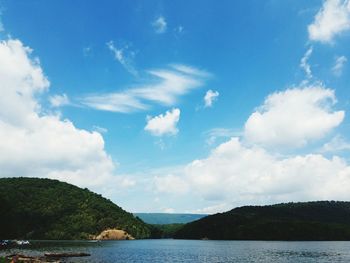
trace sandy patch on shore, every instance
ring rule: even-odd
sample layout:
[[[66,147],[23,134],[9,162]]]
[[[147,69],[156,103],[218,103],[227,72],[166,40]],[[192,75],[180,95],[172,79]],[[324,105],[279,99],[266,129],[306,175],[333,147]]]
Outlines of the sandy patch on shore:
[[[103,231],[98,235],[96,236],[92,239],[99,240],[131,240],[136,239],[133,237],[125,231],[124,230],[114,229],[107,229]]]

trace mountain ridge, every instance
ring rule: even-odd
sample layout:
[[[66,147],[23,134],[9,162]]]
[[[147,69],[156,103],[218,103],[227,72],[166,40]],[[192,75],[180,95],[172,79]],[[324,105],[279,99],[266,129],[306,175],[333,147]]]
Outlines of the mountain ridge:
[[[235,208],[229,211],[208,216],[193,222],[187,224],[174,234],[174,238],[183,239],[203,239],[226,240],[350,240],[350,202],[342,201],[315,201],[313,202],[285,203],[265,206],[246,206]]]

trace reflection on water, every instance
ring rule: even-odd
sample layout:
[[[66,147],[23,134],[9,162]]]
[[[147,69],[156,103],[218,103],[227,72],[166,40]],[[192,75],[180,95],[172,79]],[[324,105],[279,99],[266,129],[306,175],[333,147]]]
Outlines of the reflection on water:
[[[276,262],[322,262],[350,262],[350,242],[289,242],[245,241],[206,241],[184,240],[135,240],[133,241],[106,241],[100,242],[78,241],[32,241],[32,245],[28,248],[16,249],[0,250],[0,255],[4,255],[18,253],[35,256],[43,255],[46,252],[81,252],[90,253],[92,257],[68,259],[68,262],[179,262]]]

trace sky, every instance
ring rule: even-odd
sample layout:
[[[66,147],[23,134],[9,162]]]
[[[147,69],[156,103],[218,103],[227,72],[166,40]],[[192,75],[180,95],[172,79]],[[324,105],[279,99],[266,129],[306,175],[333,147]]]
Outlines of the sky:
[[[99,1],[67,0],[0,0],[0,177],[35,177],[56,179],[89,189],[105,196],[126,210],[136,212],[216,213],[244,205],[260,205],[295,201],[328,200],[350,200],[350,137],[349,133],[350,87],[350,0],[298,0],[186,1],[155,0],[151,1],[103,0]]]

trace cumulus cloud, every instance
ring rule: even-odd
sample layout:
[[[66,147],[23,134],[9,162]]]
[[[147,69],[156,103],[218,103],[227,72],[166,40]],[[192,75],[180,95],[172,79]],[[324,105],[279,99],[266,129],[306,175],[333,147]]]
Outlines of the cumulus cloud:
[[[161,114],[157,116],[153,117],[148,117],[147,119],[147,123],[144,129],[148,132],[155,136],[172,135],[176,135],[178,132],[177,123],[179,122],[180,116],[180,109],[176,108],[175,108],[170,111],[168,111],[164,114]]]
[[[350,166],[346,160],[337,156],[326,157],[320,153],[326,152],[331,153],[349,149],[349,144],[344,138],[337,136],[328,143],[317,153],[298,154],[286,156],[275,150],[270,152],[269,145],[287,145],[292,147],[306,145],[309,140],[315,140],[321,138],[341,123],[344,117],[344,111],[334,111],[333,108],[336,98],[333,90],[315,86],[317,87],[295,88],[273,93],[267,97],[263,105],[249,117],[246,123],[243,137],[232,137],[214,148],[208,157],[195,160],[180,168],[168,171],[166,176],[161,176],[161,171],[154,179],[155,188],[165,194],[173,194],[187,198],[195,198],[204,204],[203,208],[192,210],[212,213],[228,210],[236,206],[254,204],[268,204],[282,202],[320,200],[346,200],[350,198]],[[231,132],[225,129],[212,130],[213,134],[229,136]],[[168,186],[172,182],[178,186],[173,188]]]
[[[183,194],[187,192],[188,190],[188,186],[187,182],[180,177],[171,174],[161,177],[155,176],[154,180],[154,184],[157,192],[162,193],[168,193]]]
[[[279,92],[275,92],[267,97],[262,105],[255,112],[251,114],[245,124],[244,132],[244,136],[249,142],[269,147],[288,147],[297,148],[305,145],[309,142],[323,137],[335,128],[344,120],[345,111],[334,111],[332,108],[336,102],[336,98],[333,90],[325,88],[321,86],[310,86],[303,88],[294,88]]]
[[[313,23],[308,26],[309,38],[310,40],[323,42],[324,43],[331,43],[336,36],[350,29],[350,0],[325,0],[322,7],[318,12],[315,17]]]
[[[184,167],[182,171],[170,176],[156,177],[155,181],[156,189],[164,193],[181,195],[188,193],[195,193],[193,197],[214,204],[196,211],[212,213],[231,209],[236,206],[252,204],[268,204],[281,202],[319,200],[346,200],[350,198],[349,190],[350,184],[350,167],[344,159],[336,156],[328,159],[320,154],[314,154],[298,155],[289,157],[275,156],[259,146],[245,146],[239,138],[234,137],[215,148],[207,158],[195,160]]]
[[[332,71],[334,75],[338,77],[342,75],[343,69],[344,66],[347,61],[347,58],[344,56],[339,56],[335,58],[335,62],[333,68],[332,66]]]
[[[116,60],[131,74],[137,77],[138,73],[134,66],[134,62],[135,52],[130,50],[130,49],[129,45],[124,45],[120,48],[116,47],[113,41],[109,41],[108,43],[107,41],[107,46],[113,53]]]
[[[59,107],[67,105],[71,104],[70,103],[70,101],[67,95],[66,94],[58,95],[58,94],[49,97],[49,101],[52,107]]]
[[[50,84],[41,67],[38,58],[31,58],[31,49],[25,46],[18,40],[0,41],[0,155],[0,164],[1,176],[8,177],[24,176],[53,178],[96,190],[100,192],[105,188],[116,186],[125,179],[113,175],[115,166],[111,158],[104,150],[104,141],[100,133],[76,128],[72,122],[66,119],[62,119],[58,116],[45,113],[38,101],[38,97],[48,90]]]
[[[175,64],[176,65],[171,65],[169,69],[157,69],[148,71],[149,78],[148,83],[137,87],[118,92],[103,94],[88,95],[80,99],[80,103],[84,105],[95,109],[115,112],[128,113],[136,111],[145,110],[149,109],[151,103],[161,104],[167,106],[172,106],[177,102],[178,98],[203,85],[205,80],[210,74],[204,71],[187,65]]]
[[[167,29],[167,23],[164,17],[165,16],[160,16],[156,18],[152,23],[152,25],[156,33],[159,34],[165,33]]]
[[[217,91],[208,90],[205,95],[204,98],[204,106],[207,107],[212,107],[214,101],[217,100],[218,96],[219,96],[219,92]]]
[[[193,161],[186,168],[186,177],[190,185],[204,197],[209,200],[216,199],[220,200],[224,199],[235,200],[240,203],[244,200],[247,202],[273,202],[305,200],[332,199],[348,199],[350,196],[347,189],[350,187],[350,168],[344,160],[338,157],[327,159],[321,155],[313,154],[283,158],[279,158],[270,154],[260,147],[247,147],[243,145],[238,138],[232,138],[231,140],[218,146],[207,159]]]

